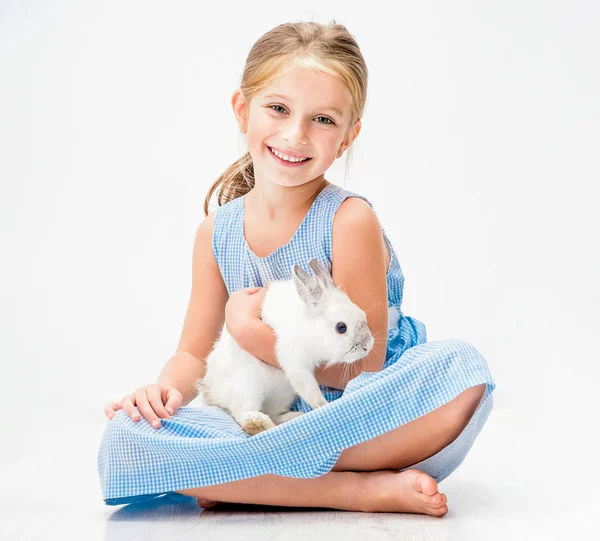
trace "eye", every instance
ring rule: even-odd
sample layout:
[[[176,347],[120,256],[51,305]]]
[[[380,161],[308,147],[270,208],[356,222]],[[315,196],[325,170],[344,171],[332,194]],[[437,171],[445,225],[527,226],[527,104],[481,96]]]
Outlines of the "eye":
[[[335,125],[335,123],[329,118],[324,116],[320,116],[316,118],[323,119],[325,119],[329,122],[317,122],[319,123],[327,125]],[[273,108],[279,108],[285,110],[282,105],[270,105],[268,107],[276,112],[281,112],[276,110]]]
[[[329,118],[324,116],[321,116],[316,118],[323,118],[329,121],[329,122],[324,123],[326,124],[334,124],[334,122],[330,119]],[[321,123],[323,122],[318,122]]]
[[[336,329],[338,333],[343,334],[346,332],[347,328],[347,326],[342,322],[338,322],[336,325]]]

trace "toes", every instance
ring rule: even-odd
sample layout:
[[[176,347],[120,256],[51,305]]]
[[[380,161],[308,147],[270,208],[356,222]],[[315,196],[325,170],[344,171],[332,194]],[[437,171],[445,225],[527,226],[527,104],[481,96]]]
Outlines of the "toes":
[[[439,517],[446,515],[448,512],[448,507],[445,505],[442,506],[436,509],[433,509],[430,511],[431,515]]]
[[[439,501],[432,502],[429,506],[431,509],[438,510],[444,507],[448,508],[447,507],[447,499],[444,494],[440,496],[442,496],[439,500]]]
[[[445,502],[442,496],[442,494],[438,493],[433,494],[435,495],[429,495],[421,493],[417,493],[417,496],[425,505],[433,507],[438,507],[444,504]]]
[[[439,517],[446,515],[448,512],[447,500],[446,499],[444,495],[441,496],[443,496],[441,503],[429,507],[429,513],[433,515],[434,516],[441,516]]]
[[[426,494],[418,493],[419,499],[428,507],[436,509],[446,505],[447,501],[446,495],[441,493],[437,493],[431,496]]]
[[[433,504],[434,503],[433,496],[428,495],[420,492],[417,492],[417,496],[419,499],[421,501],[427,505]]]
[[[434,496],[438,491],[438,486],[436,481],[430,476],[425,473],[418,470],[415,470],[417,473],[414,481],[416,489],[424,494],[428,496]]]

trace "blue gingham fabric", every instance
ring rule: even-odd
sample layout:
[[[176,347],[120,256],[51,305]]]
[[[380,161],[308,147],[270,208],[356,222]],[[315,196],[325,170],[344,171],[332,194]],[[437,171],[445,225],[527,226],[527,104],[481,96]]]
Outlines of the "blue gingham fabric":
[[[104,501],[108,506],[132,503],[180,490],[229,482],[265,474],[304,478],[320,476],[331,470],[344,449],[374,438],[415,419],[447,403],[469,387],[486,383],[485,393],[474,415],[459,437],[438,453],[413,466],[442,481],[460,465],[491,412],[495,385],[485,359],[471,344],[463,340],[451,339],[427,343],[425,325],[416,319],[402,314],[401,307],[404,277],[393,247],[383,231],[391,256],[387,277],[388,303],[398,313],[398,322],[388,330],[388,345],[384,369],[379,372],[364,372],[349,382],[344,391],[320,386],[329,404],[314,411],[298,396],[291,409],[305,411],[304,415],[255,436],[247,435],[226,412],[214,406],[182,407],[156,430],[143,417],[135,423],[121,409],[106,426],[98,453],[98,469]],[[330,183],[320,192],[291,241],[266,257],[260,257],[252,252],[243,235],[244,195],[216,209],[213,231],[213,253],[229,293],[251,286],[262,286],[275,279],[290,279],[292,264],[297,263],[312,275],[308,259],[316,258],[331,271],[331,232],[335,212],[347,197],[364,197]]]

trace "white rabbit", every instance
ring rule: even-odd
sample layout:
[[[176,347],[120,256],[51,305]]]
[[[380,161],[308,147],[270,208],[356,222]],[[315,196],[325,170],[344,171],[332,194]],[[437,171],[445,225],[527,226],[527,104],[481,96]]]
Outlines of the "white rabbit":
[[[195,387],[200,396],[192,402],[203,400],[206,405],[214,405],[227,410],[246,433],[253,435],[274,427],[303,413],[290,411],[290,406],[299,394],[313,409],[328,404],[314,376],[315,369],[325,360],[328,366],[341,363],[352,363],[366,356],[375,343],[368,327],[365,312],[350,300],[346,293],[337,287],[327,270],[315,258],[307,262],[316,276],[312,277],[298,265],[292,266],[292,280],[275,280],[269,283],[261,310],[261,319],[274,330],[276,337],[276,354],[281,370],[264,362],[242,349],[224,326],[221,336],[206,359],[207,370],[203,379],[196,380]]]

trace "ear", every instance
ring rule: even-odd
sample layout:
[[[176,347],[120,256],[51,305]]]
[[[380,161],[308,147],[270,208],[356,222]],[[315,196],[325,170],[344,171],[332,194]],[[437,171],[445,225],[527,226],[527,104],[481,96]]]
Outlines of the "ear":
[[[361,130],[362,123],[360,118],[359,120],[357,120],[353,128],[352,127],[352,132],[347,138],[345,142],[347,144],[344,146],[348,147],[352,144],[357,137]]]
[[[247,115],[248,115],[246,99],[240,89],[236,89],[232,96],[231,102],[236,119],[240,128],[241,133],[245,134],[247,131]]]
[[[292,277],[298,294],[305,304],[310,307],[314,307],[319,303],[323,296],[323,288],[307,273],[299,265],[295,264],[292,268]]]
[[[319,261],[315,259],[311,259],[308,264],[313,271],[316,277],[317,281],[324,289],[333,289],[337,287],[334,282],[331,276],[327,270]]]
[[[350,142],[351,145],[354,140],[355,140],[359,133],[360,133],[362,124],[361,119],[359,119],[355,124],[353,131],[352,139]]]
[[[361,120],[359,119],[355,124],[352,130],[352,133],[348,132],[344,138],[338,150],[336,157],[339,158],[341,157],[346,149],[351,146],[354,141],[360,132],[361,128]]]

